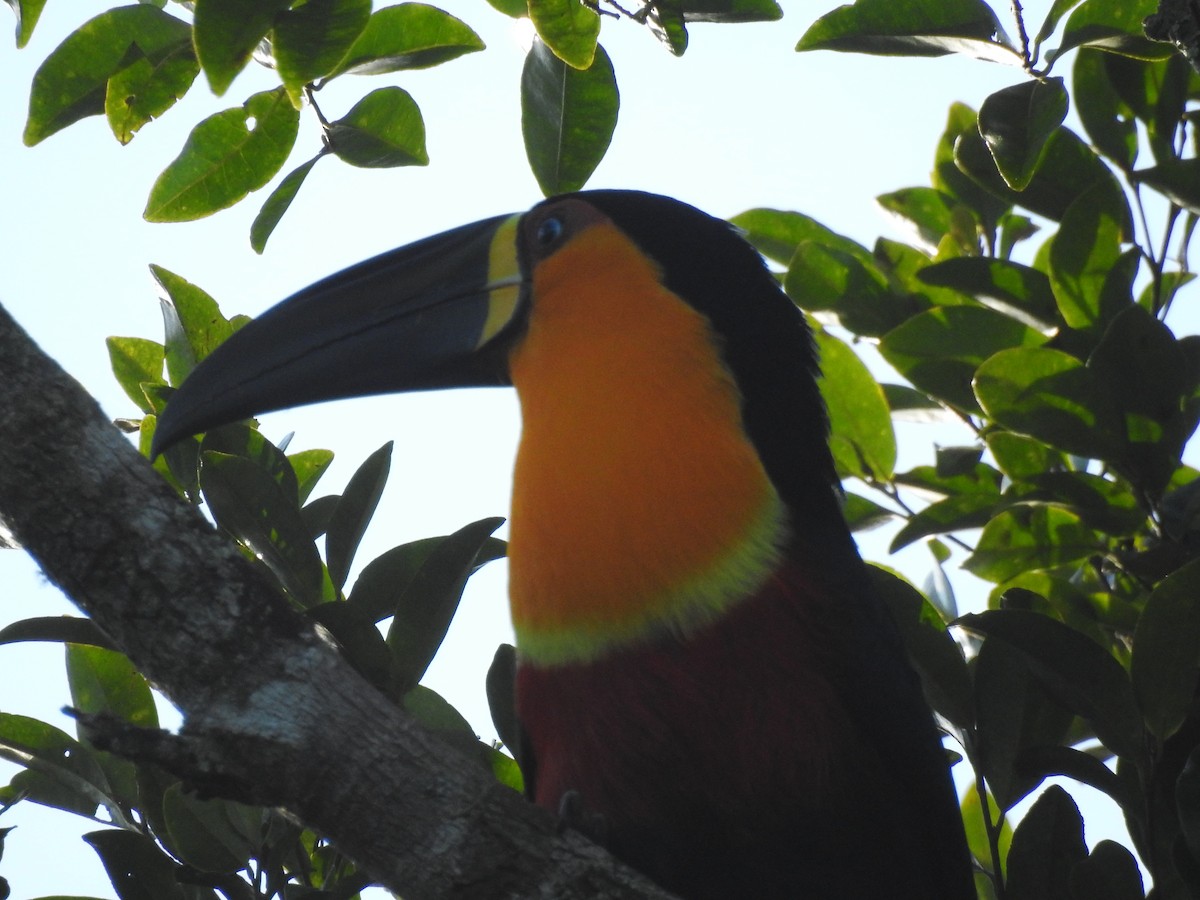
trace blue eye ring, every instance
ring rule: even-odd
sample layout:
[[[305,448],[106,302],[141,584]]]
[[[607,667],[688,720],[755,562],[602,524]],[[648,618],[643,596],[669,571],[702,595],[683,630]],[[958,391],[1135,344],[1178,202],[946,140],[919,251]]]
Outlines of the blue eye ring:
[[[561,218],[554,216],[549,216],[538,224],[534,237],[537,245],[543,248],[551,246],[559,240],[565,229]]]

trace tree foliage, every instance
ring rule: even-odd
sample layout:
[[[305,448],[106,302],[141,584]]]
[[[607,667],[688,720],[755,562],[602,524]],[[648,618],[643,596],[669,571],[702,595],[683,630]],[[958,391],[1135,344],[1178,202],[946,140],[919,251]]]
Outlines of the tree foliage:
[[[1200,340],[1174,334],[1164,321],[1191,278],[1187,257],[1200,206],[1194,113],[1200,89],[1186,8],[1115,0],[1057,0],[1041,24],[979,1],[859,0],[816,19],[795,49],[926,57],[957,53],[1013,65],[1013,84],[970,106],[954,105],[934,146],[931,182],[879,196],[879,205],[911,226],[917,240],[862,246],[800,213],[759,207],[734,217],[817,328],[836,466],[849,483],[845,513],[855,529],[897,520],[893,549],[923,541],[935,560],[925,593],[880,568],[874,577],[892,606],[929,699],[973,780],[962,806],[982,897],[1144,897],[1137,854],[1161,898],[1200,896],[1200,528],[1197,472],[1180,458],[1200,419]],[[259,253],[314,165],[329,156],[367,168],[428,164],[421,110],[398,85],[374,88],[339,119],[325,119],[318,91],[343,75],[381,76],[441,64],[484,47],[465,22],[420,2],[372,9],[367,0],[196,0],[195,4],[118,6],[83,24],[45,60],[34,81],[24,140],[31,145],[87,116],[102,115],[123,144],[204,78],[222,96],[252,61],[272,66],[279,84],[201,122],[149,191],[146,218],[173,222],[214,214],[274,181],[295,154],[306,159],[272,188],[250,232]],[[509,786],[520,787],[520,770],[496,745],[480,743],[460,715],[421,683],[471,572],[504,553],[492,519],[390,550],[368,564],[348,588],[350,567],[387,479],[390,447],[369,456],[340,495],[312,496],[333,455],[324,450],[288,455],[244,422],[183,442],[152,464],[186,502],[201,504],[295,606],[334,636],[352,666],[382,693]],[[194,795],[157,767],[100,751],[85,728],[75,738],[36,720],[0,714],[0,754],[23,765],[0,800],[38,802],[105,822],[89,837],[121,897],[350,897],[371,880],[324,839],[269,808]],[[622,18],[644,26],[676,56],[687,51],[689,23],[778,20],[783,12],[774,0],[658,0],[630,12],[610,0],[488,0],[505,15],[529,17],[538,33],[521,78],[522,128],[531,168],[546,195],[583,186],[603,156],[618,121],[617,67],[598,41],[603,28]],[[154,268],[165,295],[165,339],[110,338],[112,371],[140,413],[125,423],[147,453],[158,411],[193,366],[242,323],[184,277]],[[157,725],[147,682],[102,631],[83,619],[25,619],[0,630],[0,641],[66,641],[73,707],[143,728]],[[1046,788],[1019,824],[1008,813],[1054,774],[1100,789],[1124,811],[1133,846],[1083,843],[1083,821],[1068,789]],[[938,448],[934,461],[898,471],[894,421],[958,420],[974,437],[968,445]],[[986,611],[958,617],[945,571],[952,545],[965,553],[965,568],[993,585]],[[849,347],[852,340],[873,343],[901,380],[881,383]],[[296,150],[297,122],[306,109],[321,121],[322,146]],[[43,3],[8,0],[18,15],[17,46],[29,40]],[[488,690],[500,724],[509,706],[502,649]],[[1064,125],[1072,108],[1083,131]]]

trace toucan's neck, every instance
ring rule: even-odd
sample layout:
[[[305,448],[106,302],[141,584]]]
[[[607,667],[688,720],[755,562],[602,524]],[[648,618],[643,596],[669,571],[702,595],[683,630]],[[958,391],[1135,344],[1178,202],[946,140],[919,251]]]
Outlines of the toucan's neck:
[[[776,568],[788,533],[784,507],[743,427],[740,394],[725,366],[708,320],[662,286],[657,270],[618,230],[602,225],[588,230],[537,269],[528,330],[511,358],[511,373],[521,401],[523,431],[516,464],[509,548],[511,604],[519,648],[525,661],[541,665],[595,660],[618,648],[651,640],[665,632],[684,634],[712,621],[757,591]]]

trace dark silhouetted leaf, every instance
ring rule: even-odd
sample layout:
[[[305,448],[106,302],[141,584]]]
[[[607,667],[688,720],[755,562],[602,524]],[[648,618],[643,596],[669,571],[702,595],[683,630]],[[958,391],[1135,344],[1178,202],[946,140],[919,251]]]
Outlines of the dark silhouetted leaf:
[[[11,623],[0,629],[0,644],[13,643],[29,641],[69,643],[114,649],[112,642],[90,619],[67,616],[49,616],[23,619]]]
[[[213,873],[235,872],[247,865],[247,861],[257,856],[262,848],[261,832],[264,810],[223,799],[201,799],[185,791],[179,783],[166,790],[163,799],[163,816],[169,832],[171,849],[188,865],[202,872]]]
[[[1057,786],[1050,786],[1039,797],[1015,831],[1008,859],[1008,881],[1006,888],[1013,896],[1035,900],[1061,900],[1071,896],[1070,889],[1071,872],[1074,866],[1086,858],[1087,850],[1083,834],[1083,819],[1068,792]]]
[[[1133,110],[1121,97],[1112,84],[1106,62],[1111,55],[1098,50],[1080,49],[1073,66],[1073,79],[1075,108],[1089,136],[1100,151],[1125,171],[1131,169],[1137,157],[1138,147],[1137,129]]]
[[[1134,688],[1148,730],[1160,740],[1166,740],[1180,728],[1192,707],[1200,663],[1200,562],[1192,562],[1162,580],[1150,594],[1134,635],[1131,675]]]
[[[876,527],[898,516],[898,513],[859,495],[853,492],[847,491],[844,496],[842,507],[842,512],[847,524],[852,532],[865,531]]]
[[[1073,897],[1091,900],[1141,900],[1145,896],[1141,873],[1136,859],[1126,848],[1111,840],[1103,840],[1098,843],[1087,858],[1076,863],[1071,872],[1070,884]]]
[[[967,728],[975,721],[970,679],[961,651],[947,631],[939,613],[914,587],[886,569],[868,565],[867,572],[875,593],[883,600],[896,622],[909,657],[919,674],[926,697],[933,708],[957,727]]]
[[[291,597],[300,605],[310,607],[323,600],[324,568],[299,513],[294,495],[286,491],[266,472],[253,462],[242,457],[206,451],[203,455],[200,484],[214,517],[220,525],[249,547],[268,566]]]
[[[322,156],[318,155],[298,167],[288,174],[272,192],[251,225],[250,240],[252,248],[257,253],[262,253],[270,236],[288,209],[309,173]]]
[[[126,830],[102,830],[83,835],[82,839],[92,847],[99,856],[118,896],[125,900],[140,900],[147,897],[156,900],[196,900],[196,895],[182,885],[175,875],[180,867],[149,836]],[[217,897],[211,890],[200,896]]]
[[[970,493],[946,498],[934,503],[912,516],[894,537],[888,552],[893,553],[926,536],[982,527],[988,522],[998,503],[998,498],[983,494]]]
[[[1030,670],[1057,701],[1075,714],[1087,719],[1102,742],[1117,755],[1139,762],[1144,755],[1143,730],[1129,677],[1119,663],[1101,647],[1075,630],[1047,616],[1018,610],[1001,610],[963,616],[958,623],[970,631],[1007,642],[1024,655]]]
[[[492,532],[503,522],[501,518],[489,518],[468,525],[437,543],[411,580],[396,599],[394,617],[387,639],[401,671],[400,684],[403,693],[419,682],[441,643],[459,602],[467,579],[487,558],[482,553]]]
[[[328,523],[326,537],[326,559],[333,585],[340,590],[345,583],[360,542],[379,502],[389,476],[393,443],[389,441],[366,459],[351,478]]]

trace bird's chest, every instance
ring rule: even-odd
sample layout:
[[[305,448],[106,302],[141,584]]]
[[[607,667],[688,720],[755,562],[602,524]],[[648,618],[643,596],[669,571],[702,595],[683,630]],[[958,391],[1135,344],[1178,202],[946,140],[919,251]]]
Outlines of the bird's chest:
[[[757,597],[688,640],[625,651],[597,663],[544,669],[522,666],[518,671],[518,711],[529,738],[535,765],[535,802],[554,811],[566,791],[578,791],[586,813],[600,815],[616,841],[624,831],[636,836],[711,828],[714,840],[726,842],[748,828],[767,828],[806,809],[814,812],[827,804],[842,782],[847,747],[853,743],[852,727],[837,680],[837,640],[815,632],[782,596]]]

